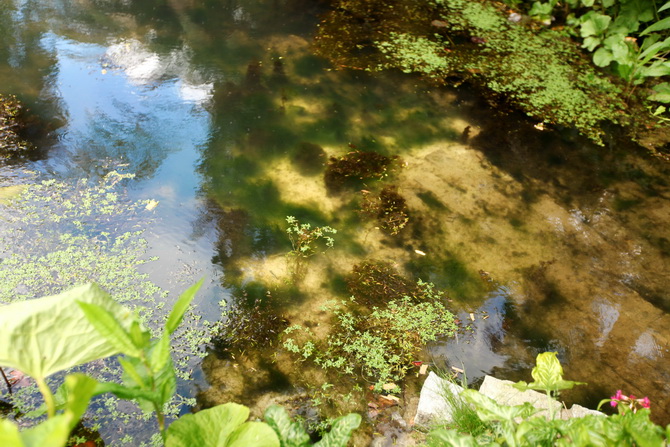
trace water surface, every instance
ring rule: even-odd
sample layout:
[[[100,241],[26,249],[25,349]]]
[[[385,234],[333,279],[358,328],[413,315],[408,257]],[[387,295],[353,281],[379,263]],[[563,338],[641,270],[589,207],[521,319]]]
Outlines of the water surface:
[[[198,297],[199,312],[212,321],[219,319],[219,301],[238,302],[251,285],[279,296],[279,311],[293,324],[316,319],[322,301],[347,297],[334,283],[364,258],[388,261],[409,277],[431,281],[448,292],[452,307],[468,322],[472,312],[474,332],[430,348],[434,360],[465,368],[473,381],[490,372],[501,378],[529,380],[535,354],[548,350],[558,351],[569,379],[589,382],[589,388],[566,395],[566,399],[592,404],[618,390],[651,398],[658,422],[670,423],[668,285],[670,196],[666,166],[624,142],[604,148],[592,146],[569,133],[539,131],[519,117],[498,115],[474,92],[436,88],[408,75],[341,71],[313,55],[311,41],[321,6],[307,1],[64,1],[44,2],[4,0],[0,5],[0,63],[1,93],[14,93],[29,106],[35,118],[32,136],[39,150],[33,159],[9,163],[0,169],[3,186],[32,180],[29,174],[72,181],[83,177],[97,178],[114,169],[136,174],[128,185],[130,198],[158,200],[145,236],[149,243],[148,255],[160,258],[141,267],[157,285],[171,292],[169,300],[203,275],[208,285]],[[335,249],[310,261],[310,269],[297,290],[284,287],[287,272],[284,254],[291,248],[284,233],[286,215],[339,229]],[[335,191],[324,183],[323,166],[329,156],[339,156],[357,148],[401,157],[404,164],[392,177]],[[395,184],[410,208],[410,225],[398,236],[386,235],[356,212],[363,189],[377,190],[384,184]],[[247,390],[225,380],[231,364],[212,358],[182,387],[208,404],[233,398],[250,406],[257,403],[266,383]],[[274,366],[289,378],[291,365]],[[259,367],[250,361],[241,369]],[[287,391],[290,381],[276,390]]]

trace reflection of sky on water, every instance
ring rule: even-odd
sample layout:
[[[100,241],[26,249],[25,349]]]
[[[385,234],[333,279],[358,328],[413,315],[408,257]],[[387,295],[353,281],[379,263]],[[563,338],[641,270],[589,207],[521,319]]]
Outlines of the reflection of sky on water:
[[[506,334],[503,325],[505,317],[505,306],[508,300],[508,292],[504,287],[501,287],[490,293],[490,297],[477,309],[473,313],[476,321],[471,321],[470,312],[459,312],[458,317],[464,326],[471,325],[473,330],[459,333],[457,338],[450,339],[444,343],[433,346],[429,351],[435,359],[446,359],[447,365],[462,368],[466,371],[468,381],[476,380],[491,372],[494,368],[503,366],[509,357],[497,352],[504,340]]]
[[[68,172],[77,175],[99,175],[119,164],[127,164],[126,169],[141,178],[153,176],[160,165],[169,154],[181,151],[193,152],[207,142],[210,123],[209,114],[202,106],[210,96],[211,85],[206,83],[191,83],[197,76],[189,76],[189,67],[186,50],[175,50],[163,56],[150,51],[138,41],[123,41],[107,47],[101,45],[80,43],[48,32],[42,39],[42,46],[56,57],[57,65],[42,95],[58,102],[66,124],[57,131],[58,141],[51,151],[47,169],[63,173]],[[193,171],[190,166],[182,171],[187,177],[194,177]]]
[[[52,55],[57,62],[42,93],[44,100],[57,102],[65,124],[58,130],[47,159],[35,163],[34,167],[41,171],[72,178],[101,176],[112,170],[135,174],[136,178],[130,183],[132,200],[154,199],[160,202],[153,212],[155,219],[144,235],[150,246],[148,256],[159,257],[143,267],[153,281],[162,288],[178,294],[200,277],[207,277],[206,285],[199,294],[197,301],[213,309],[200,309],[218,319],[218,308],[215,304],[221,299],[219,267],[211,265],[212,250],[216,236],[213,231],[201,231],[195,238],[193,228],[195,218],[202,213],[198,192],[202,180],[195,168],[201,152],[208,142],[211,128],[211,115],[205,108],[211,95],[211,84],[205,82],[191,67],[188,50],[178,48],[163,54],[153,52],[137,40],[119,40],[107,46],[79,42],[47,32],[41,40],[42,47]]]

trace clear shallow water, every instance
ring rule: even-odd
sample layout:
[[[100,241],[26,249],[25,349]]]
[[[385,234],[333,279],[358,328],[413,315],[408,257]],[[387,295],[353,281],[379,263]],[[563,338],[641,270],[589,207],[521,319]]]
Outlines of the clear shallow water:
[[[146,232],[150,256],[160,257],[142,267],[156,284],[171,292],[170,298],[203,275],[209,284],[198,298],[200,312],[215,321],[220,300],[239,301],[241,286],[261,283],[273,291],[287,272],[282,254],[290,248],[283,234],[285,215],[339,229],[335,250],[315,261],[298,297],[285,296],[282,311],[293,323],[303,322],[326,298],[343,296],[330,282],[345,275],[357,261],[371,258],[394,262],[402,271],[447,289],[464,322],[474,313],[474,333],[432,348],[430,353],[456,367],[465,366],[473,380],[488,372],[511,380],[528,379],[535,354],[547,349],[559,351],[568,378],[590,382],[589,391],[570,394],[567,398],[593,404],[618,389],[651,397],[658,419],[669,423],[668,338],[669,193],[666,166],[624,147],[593,148],[567,135],[542,133],[513,117],[501,118],[470,93],[429,88],[410,76],[339,72],[311,54],[310,41],[316,21],[312,2],[191,2],[2,2],[0,10],[0,75],[2,93],[13,93],[29,105],[37,119],[34,136],[39,152],[35,159],[2,166],[3,186],[23,181],[25,171],[38,171],[43,178],[75,179],[100,176],[115,168],[137,175],[129,184],[130,199],[157,199],[153,222]],[[337,193],[324,186],[321,166],[329,155],[340,155],[355,148],[375,150],[402,157],[406,165],[392,180],[407,199],[413,223],[399,238],[386,237],[354,212],[361,197],[355,189]],[[208,388],[203,372],[196,371],[197,383],[183,385],[193,391]],[[222,364],[210,362],[206,375],[226,374]],[[465,143],[460,137],[468,125],[471,135]]]

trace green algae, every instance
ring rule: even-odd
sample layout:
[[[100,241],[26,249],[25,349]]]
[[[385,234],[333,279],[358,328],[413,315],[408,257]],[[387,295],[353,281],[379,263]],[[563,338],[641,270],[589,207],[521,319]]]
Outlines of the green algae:
[[[607,78],[599,74],[576,44],[561,32],[548,29],[537,31],[508,21],[503,10],[489,2],[456,0],[411,1],[407,2],[374,0],[361,6],[351,1],[342,0],[321,24],[317,44],[319,53],[333,61],[337,66],[374,71],[397,69],[407,73],[416,73],[437,84],[458,84],[466,81],[485,88],[491,100],[501,109],[518,108],[535,120],[551,125],[576,128],[580,133],[602,145],[603,122],[622,124],[628,119],[621,89]]]
[[[59,293],[77,284],[95,282],[109,292],[113,298],[138,313],[145,325],[157,335],[167,313],[162,309],[169,293],[157,286],[142,269],[154,259],[147,256],[148,244],[142,235],[152,222],[151,211],[158,203],[150,200],[128,201],[122,188],[124,181],[134,176],[113,171],[98,181],[84,179],[71,183],[52,179],[23,186],[21,193],[2,204],[3,225],[0,231],[0,305]],[[102,424],[110,426],[123,426],[123,438],[115,439],[118,445],[147,445],[139,438],[152,436],[146,430],[147,417],[139,409],[125,406],[114,396],[96,401],[87,415],[88,423],[94,431]],[[190,309],[184,318],[188,323],[181,326],[175,334],[172,346],[178,377],[182,380],[191,380],[194,364],[205,355],[201,347],[209,341],[211,325]],[[41,402],[36,386],[19,387],[11,398],[16,417],[35,409]],[[120,380],[122,370],[113,358],[78,367],[88,374],[107,380]],[[193,406],[196,400],[181,393],[175,396],[165,409],[169,417],[177,417],[184,405]],[[61,374],[48,378],[51,389],[57,388],[62,380]]]

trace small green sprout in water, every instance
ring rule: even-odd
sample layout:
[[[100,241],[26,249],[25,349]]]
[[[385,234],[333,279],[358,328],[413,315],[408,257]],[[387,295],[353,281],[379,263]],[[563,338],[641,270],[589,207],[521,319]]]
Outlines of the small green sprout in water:
[[[334,238],[327,235],[336,233],[338,231],[329,226],[313,227],[309,223],[301,224],[294,216],[287,216],[286,220],[289,226],[286,231],[291,241],[292,247],[290,254],[299,257],[307,258],[317,253],[318,240],[324,240],[326,249],[334,247]]]

